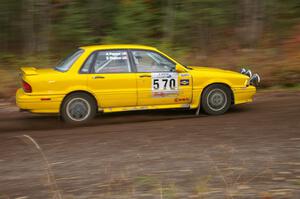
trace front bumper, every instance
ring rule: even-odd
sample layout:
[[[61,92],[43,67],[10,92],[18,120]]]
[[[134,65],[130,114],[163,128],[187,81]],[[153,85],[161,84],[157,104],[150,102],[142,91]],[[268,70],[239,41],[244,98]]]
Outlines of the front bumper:
[[[248,86],[248,87],[237,88],[233,88],[234,98],[234,104],[239,104],[243,103],[252,102],[253,100],[253,98],[256,92],[256,87],[252,86]]]
[[[49,95],[51,96],[43,95],[30,95],[24,92],[23,89],[18,89],[16,95],[16,103],[20,110],[25,111],[23,110],[29,111],[33,113],[59,113],[60,107],[60,105],[63,99],[63,96],[55,95]]]

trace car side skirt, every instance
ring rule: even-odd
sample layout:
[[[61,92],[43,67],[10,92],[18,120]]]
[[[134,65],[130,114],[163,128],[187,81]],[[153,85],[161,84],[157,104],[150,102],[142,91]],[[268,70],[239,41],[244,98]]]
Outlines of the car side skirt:
[[[169,109],[186,108],[190,108],[190,104],[173,104],[169,105],[155,105],[143,106],[125,107],[121,107],[103,108],[99,108],[99,111],[101,111],[105,113],[116,112],[131,111],[146,110],[163,109]]]

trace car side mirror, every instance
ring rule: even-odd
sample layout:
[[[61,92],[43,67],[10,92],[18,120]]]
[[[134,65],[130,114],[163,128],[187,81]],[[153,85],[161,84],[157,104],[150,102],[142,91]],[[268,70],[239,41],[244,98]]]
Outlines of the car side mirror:
[[[181,66],[179,65],[176,65],[176,72],[178,73],[182,73],[187,71]]]

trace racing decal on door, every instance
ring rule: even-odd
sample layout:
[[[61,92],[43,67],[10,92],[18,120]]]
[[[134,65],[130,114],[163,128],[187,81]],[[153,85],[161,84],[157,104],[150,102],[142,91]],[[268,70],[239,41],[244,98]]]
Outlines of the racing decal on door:
[[[152,93],[153,97],[174,97],[178,95],[178,73],[152,73]]]
[[[180,80],[180,86],[188,86],[189,84],[189,79],[184,79]]]

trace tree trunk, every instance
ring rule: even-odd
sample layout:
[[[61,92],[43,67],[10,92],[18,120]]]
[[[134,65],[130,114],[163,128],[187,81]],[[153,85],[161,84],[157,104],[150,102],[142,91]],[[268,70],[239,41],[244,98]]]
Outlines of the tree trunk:
[[[23,15],[22,19],[22,23],[23,41],[24,46],[23,49],[23,53],[26,54],[33,54],[35,50],[36,44],[36,35],[34,27],[34,0],[24,0],[22,6]]]
[[[37,22],[38,28],[37,47],[37,51],[45,53],[48,52],[49,48],[50,26],[51,28],[51,14],[50,16],[51,9],[49,0],[40,0],[38,6],[39,9],[38,10],[37,17],[38,15]]]
[[[256,46],[260,39],[262,34],[264,23],[263,24],[264,12],[264,1],[258,0],[241,0],[240,3],[240,13],[239,13],[241,21],[240,22],[240,26],[238,32],[240,40],[240,44],[244,47],[249,48],[253,48]]]
[[[164,10],[165,15],[164,19],[163,28],[164,35],[163,36],[165,42],[169,42],[172,43],[173,41],[173,36],[175,17],[175,9],[173,4],[174,4],[173,0],[168,0],[166,1],[165,12]]]

